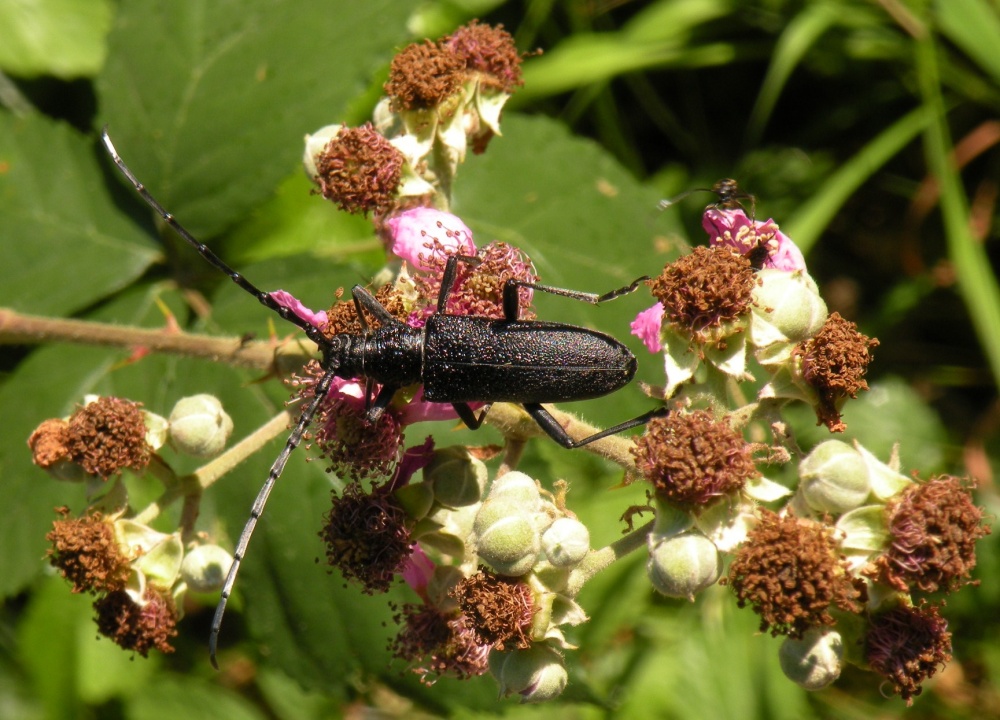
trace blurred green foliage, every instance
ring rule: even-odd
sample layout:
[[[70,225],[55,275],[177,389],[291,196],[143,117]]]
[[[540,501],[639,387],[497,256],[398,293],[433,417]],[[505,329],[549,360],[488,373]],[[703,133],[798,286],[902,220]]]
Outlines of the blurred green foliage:
[[[700,242],[701,194],[661,213],[656,200],[729,176],[757,195],[756,216],[772,216],[802,247],[830,305],[880,339],[867,393],[846,410],[849,432],[883,457],[899,441],[904,470],[976,477],[980,501],[994,516],[1000,358],[1000,301],[996,287],[1000,6],[997,0],[758,0],[327,1],[217,0],[75,3],[51,0],[0,7],[0,304],[26,312],[162,327],[166,306],[186,328],[219,334],[268,336],[273,318],[166,233],[157,233],[148,212],[112,172],[95,139],[105,123],[133,170],[188,227],[264,288],[287,288],[316,309],[329,304],[333,290],[371,277],[384,259],[366,224],[340,215],[311,194],[298,166],[302,135],[330,122],[357,124],[369,116],[393,52],[412,40],[446,33],[473,17],[505,25],[526,52],[525,84],[504,115],[504,135],[460,169],[454,207],[482,240],[501,239],[525,248],[548,284],[601,292],[658,269],[688,242]],[[368,598],[314,564],[323,551],[316,536],[332,483],[320,469],[294,457],[254,539],[223,636],[225,672],[210,670],[205,645],[214,597],[189,606],[174,655],[132,659],[96,634],[89,602],[45,569],[45,536],[55,504],[82,508],[83,496],[58,486],[30,464],[25,439],[41,419],[63,415],[88,392],[123,394],[162,414],[181,396],[209,390],[222,398],[242,436],[280,409],[286,392],[243,371],[167,356],[126,363],[126,351],[51,344],[2,351],[0,483],[8,500],[0,529],[0,716],[15,718],[314,718],[352,716],[369,704],[388,716],[643,718],[862,718],[903,715],[903,703],[881,697],[873,676],[849,671],[833,689],[809,696],[784,679],[775,661],[778,641],[755,634],[756,620],[718,587],[691,606],[653,596],[638,557],[620,563],[588,586],[580,600],[593,619],[576,632],[569,689],[557,704],[532,709],[498,701],[490,678],[423,687],[384,650],[393,626],[385,598]],[[980,545],[979,585],[948,600],[957,661],[905,713],[910,717],[978,718],[998,713],[1000,558],[993,536]],[[571,480],[570,504],[603,544],[617,538],[621,510],[641,499],[641,488],[610,490],[621,477],[594,457],[536,443],[523,467],[539,477]],[[202,510],[206,531],[236,534],[278,443],[211,490]],[[647,301],[633,297],[596,310],[545,298],[539,315],[596,327],[626,339],[628,321]],[[597,424],[629,417],[648,405],[636,388],[582,409]],[[792,418],[804,445],[823,439],[805,412]],[[657,383],[658,363],[632,338],[645,381]],[[455,435],[446,427],[437,434],[451,442],[492,442],[497,436]],[[192,311],[192,292],[209,299],[207,318]]]

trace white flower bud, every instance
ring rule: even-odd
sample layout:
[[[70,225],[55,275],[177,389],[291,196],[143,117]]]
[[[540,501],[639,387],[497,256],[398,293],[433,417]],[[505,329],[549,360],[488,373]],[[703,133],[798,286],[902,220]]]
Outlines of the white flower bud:
[[[189,588],[196,592],[211,592],[221,589],[233,560],[232,555],[218,545],[200,545],[185,554],[180,570],[181,576]]]
[[[801,639],[786,638],[779,651],[779,661],[783,672],[792,681],[807,690],[814,691],[822,689],[834,682],[840,675],[843,663],[844,651],[843,641],[839,633],[829,628],[818,628],[814,627],[806,631]]]
[[[575,519],[563,517],[556,520],[546,529],[541,538],[542,548],[549,562],[555,567],[565,567],[578,564],[588,553],[590,549],[590,540],[589,531],[584,524]]]
[[[516,693],[522,696],[522,702],[527,703],[545,702],[556,698],[562,693],[568,682],[568,675],[563,663],[563,658],[558,652],[544,644],[536,644],[525,650],[516,650],[502,653],[495,651],[491,653],[489,663],[491,672],[499,683],[501,696],[506,697]]]
[[[848,444],[838,440],[829,440],[818,445],[799,465],[800,489],[808,506],[815,511],[823,513],[840,514],[862,506],[870,493],[870,479],[866,464],[860,453]]]
[[[169,417],[171,445],[180,452],[197,457],[211,457],[220,453],[224,448],[233,428],[232,419],[224,410],[219,400],[212,395],[200,394],[180,399],[174,407]]]
[[[664,596],[694,600],[695,595],[716,582],[721,574],[721,558],[716,546],[700,532],[688,532],[667,538],[652,534],[648,537],[649,553],[647,573],[654,588]]]

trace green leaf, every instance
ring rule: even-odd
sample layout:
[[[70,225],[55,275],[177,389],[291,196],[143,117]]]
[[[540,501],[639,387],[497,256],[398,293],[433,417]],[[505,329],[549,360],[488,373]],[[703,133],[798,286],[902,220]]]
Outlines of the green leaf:
[[[264,712],[233,691],[191,675],[161,674],[156,683],[151,685],[142,693],[134,695],[126,704],[124,717],[130,720],[175,720],[180,717],[189,720],[216,720],[221,717],[230,720],[263,720],[268,717]]]
[[[939,0],[933,4],[936,19],[944,35],[968,55],[981,65],[982,69],[989,74],[995,84],[1000,84],[1000,57],[995,50],[1000,44],[1000,10],[995,2],[988,0]]]
[[[68,314],[88,306],[129,285],[160,256],[149,237],[119,212],[98,168],[91,144],[72,128],[37,115],[19,120],[0,114],[0,235],[4,246],[3,261],[0,265],[0,304],[35,314]]]
[[[232,225],[274,192],[275,186],[298,166],[302,152],[301,138],[324,125],[341,121],[349,102],[370,83],[374,69],[390,60],[392,48],[405,42],[406,18],[416,3],[387,0],[359,3],[306,0],[292,4],[267,0],[197,0],[181,3],[123,3],[109,42],[109,58],[97,84],[102,121],[107,123],[121,155],[164,205],[177,214],[196,236],[207,238]]]
[[[103,64],[105,55],[105,37],[112,21],[112,3],[108,0],[11,0],[0,5],[0,69],[13,76],[28,77],[51,75],[65,80],[95,75]]]

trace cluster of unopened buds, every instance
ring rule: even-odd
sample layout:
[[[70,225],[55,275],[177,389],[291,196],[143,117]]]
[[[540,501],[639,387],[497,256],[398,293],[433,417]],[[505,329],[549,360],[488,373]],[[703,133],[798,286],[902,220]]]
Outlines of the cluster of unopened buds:
[[[801,453],[779,412],[791,402],[806,402],[831,433],[843,432],[842,405],[862,391],[875,342],[825,306],[798,250],[771,219],[763,223],[729,200],[706,208],[702,220],[710,242],[666,266],[648,285],[656,303],[636,318],[631,329],[665,365],[665,384],[653,393],[671,412],[653,419],[633,445],[625,479],[649,482],[648,506],[624,508],[624,536],[607,548],[592,548],[588,529],[566,505],[566,484],[546,485],[518,471],[506,459],[492,478],[485,462],[499,451],[461,447],[435,448],[430,438],[408,447],[403,432],[417,422],[457,418],[453,406],[424,402],[419,386],[402,389],[374,425],[367,420],[368,403],[377,391],[360,378],[337,379],[318,409],[309,438],[343,482],[321,529],[329,561],[367,593],[382,593],[402,578],[415,593],[415,602],[395,608],[399,630],[390,648],[429,684],[442,675],[466,678],[492,672],[504,694],[535,702],[556,698],[566,686],[567,629],[588,619],[575,597],[589,579],[627,552],[647,548],[650,585],[665,596],[691,599],[719,581],[730,587],[737,603],[759,614],[761,630],[784,636],[780,663],[790,679],[813,691],[831,684],[847,662],[874,671],[908,703],[950,658],[950,635],[931,594],[954,591],[970,581],[976,541],[988,532],[967,483],[948,475],[924,480],[902,474],[897,457],[881,461],[858,444],[831,439]],[[356,129],[332,125],[307,138],[305,167],[325,197],[349,212],[371,214],[392,258],[375,297],[393,316],[415,328],[435,313],[446,259],[455,254],[478,259],[461,267],[444,313],[504,318],[501,293],[507,280],[536,281],[532,264],[518,249],[498,242],[478,249],[467,226],[447,210],[451,185],[468,148],[481,153],[499,129],[502,104],[520,83],[520,57],[504,30],[473,23],[438,41],[408,46],[394,59],[374,123]],[[85,516],[55,521],[51,559],[78,591],[95,592],[100,631],[138,652],[170,648],[180,592],[216,588],[230,560],[188,528],[167,536],[123,515],[124,499],[111,489]],[[201,420],[156,418],[126,401],[106,397],[86,405],[66,421],[46,421],[31,438],[37,462],[57,476],[105,480],[123,472],[156,470],[159,445],[194,446],[202,456],[218,450],[225,416],[202,397]],[[355,303],[343,301],[316,313],[284,291],[271,296],[329,337],[361,334],[378,320],[358,317]],[[324,371],[314,362],[290,379],[298,400],[309,402]],[[739,382],[763,382],[753,402],[735,402]],[[763,477],[757,465],[793,469],[774,480]],[[752,443],[743,438],[752,427],[770,440]],[[654,520],[634,529],[632,519],[652,511]],[[183,441],[185,422],[200,428]],[[521,289],[522,308],[528,308],[531,292]]]

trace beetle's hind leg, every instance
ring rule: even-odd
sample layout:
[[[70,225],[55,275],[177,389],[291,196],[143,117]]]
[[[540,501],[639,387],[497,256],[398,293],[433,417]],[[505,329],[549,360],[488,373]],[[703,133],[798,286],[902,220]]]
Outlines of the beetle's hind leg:
[[[654,418],[665,416],[670,412],[668,408],[662,407],[651,410],[637,417],[578,440],[574,440],[561,425],[541,404],[533,403],[524,403],[524,408],[544,432],[560,445],[568,449],[577,448],[608,436],[614,435],[631,428],[644,425]]]

